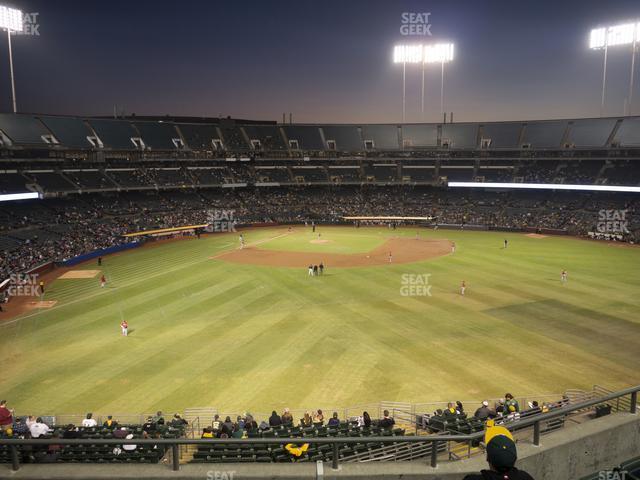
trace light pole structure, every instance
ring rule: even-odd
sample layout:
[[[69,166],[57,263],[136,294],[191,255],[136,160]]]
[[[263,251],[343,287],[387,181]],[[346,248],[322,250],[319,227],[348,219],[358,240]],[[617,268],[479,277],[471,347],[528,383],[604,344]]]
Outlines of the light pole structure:
[[[9,62],[11,81],[12,99],[13,113],[17,113],[17,106],[16,99],[14,75],[13,60],[11,40],[11,32],[14,31],[21,32],[23,29],[23,16],[21,10],[4,6],[0,6],[0,28],[6,29],[8,42],[9,56]]]
[[[625,45],[631,45],[631,68],[629,86],[627,101],[627,110],[625,114],[632,115],[632,107],[634,80],[636,46],[640,39],[640,22],[631,22],[627,23],[606,27],[599,27],[590,31],[589,48],[593,50],[603,50],[604,54],[603,64],[602,87],[601,97],[600,116],[604,116],[607,69],[607,60],[609,47],[613,47]]]
[[[441,64],[441,114],[444,110],[444,64],[452,61],[454,57],[454,44],[450,43],[441,43],[430,45],[398,45],[394,47],[394,54],[393,59],[394,63],[403,65],[402,108],[402,118],[403,124],[406,120],[406,68],[407,64],[421,64],[422,69],[421,102],[421,108],[422,120],[424,120],[425,86],[425,68],[426,64]]]

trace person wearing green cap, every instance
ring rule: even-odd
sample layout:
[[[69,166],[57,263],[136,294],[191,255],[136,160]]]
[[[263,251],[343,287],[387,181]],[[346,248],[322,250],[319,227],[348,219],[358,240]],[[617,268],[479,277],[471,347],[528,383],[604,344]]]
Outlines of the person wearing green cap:
[[[487,461],[489,465],[489,470],[483,470],[478,474],[472,474],[465,476],[463,480],[534,480],[533,477],[526,472],[515,468],[515,463],[517,459],[517,453],[516,446],[510,431],[503,427],[494,425],[493,421],[489,420],[487,424],[484,441],[487,455]]]

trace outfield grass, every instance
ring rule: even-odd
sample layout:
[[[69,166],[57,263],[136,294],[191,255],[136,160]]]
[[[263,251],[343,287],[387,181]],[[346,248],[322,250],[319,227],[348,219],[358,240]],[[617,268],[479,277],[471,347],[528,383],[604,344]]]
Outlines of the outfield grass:
[[[209,257],[238,246],[237,234],[210,236],[147,247],[105,258],[103,267],[110,286],[100,290],[98,279],[57,280],[48,286],[45,300],[58,300],[58,306],[0,326],[0,395],[21,412],[54,413],[171,411],[193,406],[214,406],[225,411],[266,411],[287,407],[342,406],[385,400],[413,402],[502,396],[506,390],[519,395],[563,392],[566,388],[588,388],[595,383],[617,388],[640,382],[640,249],[562,237],[530,238],[521,234],[420,230],[423,237],[455,240],[457,253],[424,262],[367,268],[329,269],[322,278],[309,278],[305,269],[261,267],[226,263]],[[323,237],[334,241],[323,245],[310,244],[312,229],[260,245],[265,248],[290,250],[340,248],[353,252],[366,250],[391,232],[385,228],[320,228]],[[430,274],[431,296],[404,297],[400,293],[402,274]],[[247,243],[263,241],[281,233],[282,229],[255,229],[244,233]],[[130,321],[130,336],[124,339],[118,330],[121,317]],[[464,278],[468,294],[462,298],[457,287]],[[392,232],[415,238],[415,228]],[[568,269],[569,282],[562,286],[559,272]],[[504,237],[509,239],[508,249],[501,248]],[[97,269],[94,262],[78,268]]]

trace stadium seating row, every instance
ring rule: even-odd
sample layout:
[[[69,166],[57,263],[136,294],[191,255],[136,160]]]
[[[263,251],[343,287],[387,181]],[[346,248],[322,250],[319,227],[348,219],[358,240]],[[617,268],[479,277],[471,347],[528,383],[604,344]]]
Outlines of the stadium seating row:
[[[316,162],[312,165],[293,164],[286,166],[276,164],[266,165],[264,161],[257,165],[210,161],[203,165],[183,165],[178,163],[169,167],[151,167],[142,165],[123,168],[95,168],[82,169],[74,168],[13,170],[5,173],[0,172],[0,193],[16,193],[31,190],[54,193],[164,188],[199,187],[246,184],[311,184],[420,183],[437,184],[448,181],[551,183],[626,185],[640,185],[640,163],[627,160],[536,160],[503,162],[497,165],[494,161],[436,162],[432,164],[406,162],[390,163],[354,162],[348,165],[332,165],[328,162]]]
[[[640,147],[640,117],[584,119],[544,121],[433,124],[321,125],[279,125],[274,122],[263,124],[236,124],[231,120],[195,124],[166,121],[142,121],[134,119],[116,119],[48,116],[44,115],[0,114],[0,143],[4,148],[31,146],[45,149],[60,148],[75,150],[90,150],[103,149],[129,151],[176,151],[180,150],[244,152],[255,151],[281,152],[288,151],[322,151],[353,152],[407,150],[429,148],[472,149],[487,149],[492,150],[530,148],[539,149],[625,147]]]

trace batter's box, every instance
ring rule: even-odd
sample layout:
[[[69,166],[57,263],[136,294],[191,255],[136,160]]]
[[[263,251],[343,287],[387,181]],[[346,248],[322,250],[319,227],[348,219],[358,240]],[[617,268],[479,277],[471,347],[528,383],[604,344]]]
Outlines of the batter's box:
[[[95,278],[100,272],[100,270],[70,270],[59,277],[59,279],[80,279]]]

